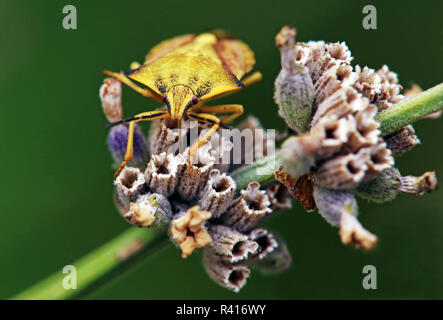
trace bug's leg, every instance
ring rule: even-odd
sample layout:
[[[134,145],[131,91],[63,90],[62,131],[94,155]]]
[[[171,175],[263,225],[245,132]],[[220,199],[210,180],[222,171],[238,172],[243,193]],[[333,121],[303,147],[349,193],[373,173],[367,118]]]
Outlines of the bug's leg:
[[[115,78],[119,80],[137,92],[146,97],[151,98],[157,101],[162,102],[162,101],[161,97],[157,94],[153,92],[148,89],[142,88],[137,85],[133,82],[122,72],[118,73],[105,70],[104,74]]]
[[[192,165],[193,161],[193,158],[197,151],[199,147],[206,143],[211,136],[216,132],[219,127],[221,122],[219,118],[211,114],[205,113],[198,113],[190,112],[186,115],[190,118],[197,121],[209,123],[213,125],[205,135],[192,145],[189,151],[189,156],[188,163]]]
[[[245,86],[249,86],[249,85],[253,84],[262,80],[262,73],[257,71],[250,75],[245,78],[242,82]]]
[[[230,122],[236,118],[242,115],[244,111],[243,106],[238,104],[229,104],[225,105],[205,106],[202,106],[198,107],[199,110],[204,112],[216,114],[227,113],[232,113],[232,114],[224,118],[220,119],[220,123],[224,124]]]
[[[127,144],[124,160],[120,165],[116,172],[114,174],[114,180],[125,166],[126,166],[127,162],[131,160],[133,155],[133,144],[134,126],[136,122],[147,121],[165,118],[169,116],[167,112],[163,110],[158,111],[154,111],[146,112],[138,114],[132,118],[133,120],[129,122],[129,126]]]

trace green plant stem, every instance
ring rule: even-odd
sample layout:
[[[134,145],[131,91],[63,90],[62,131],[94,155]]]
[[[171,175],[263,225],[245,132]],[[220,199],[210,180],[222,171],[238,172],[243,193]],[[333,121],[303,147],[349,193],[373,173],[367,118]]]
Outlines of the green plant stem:
[[[30,300],[35,300],[80,298],[92,291],[101,285],[110,281],[121,275],[124,271],[144,260],[148,256],[167,243],[168,239],[165,233],[158,233],[153,230],[131,227],[102,246],[71,264],[76,268],[77,284],[77,289],[63,289],[63,280],[69,273],[65,274],[60,270],[40,282],[17,295],[11,299]]]
[[[377,114],[376,119],[381,124],[380,129],[383,135],[389,134],[407,125],[415,122],[430,114],[443,109],[443,82],[417,95],[403,101]]]
[[[264,158],[250,165],[245,166],[240,168],[236,170],[231,173],[231,177],[236,181],[237,186],[236,191],[240,190],[245,189],[250,182],[255,181],[259,182],[263,186],[269,184],[275,180],[274,173],[280,166],[280,161],[278,153]]]
[[[100,285],[122,274],[122,272],[134,266],[168,242],[168,238],[164,233],[157,234],[153,230],[130,228],[120,235],[79,260],[73,263],[77,270],[78,286],[76,290],[67,290],[62,287],[63,280],[67,274],[63,274],[61,270],[14,297],[12,299],[59,299],[78,298],[95,289]],[[443,83],[436,86],[398,104],[378,114],[376,118],[381,124],[381,131],[383,135],[389,134],[430,114],[443,109]],[[269,156],[254,163],[243,167],[230,174],[237,184],[237,190],[245,189],[251,181],[258,181],[262,186],[275,181],[274,173],[280,165],[279,153],[274,156]],[[139,248],[123,259],[121,254],[135,246]]]

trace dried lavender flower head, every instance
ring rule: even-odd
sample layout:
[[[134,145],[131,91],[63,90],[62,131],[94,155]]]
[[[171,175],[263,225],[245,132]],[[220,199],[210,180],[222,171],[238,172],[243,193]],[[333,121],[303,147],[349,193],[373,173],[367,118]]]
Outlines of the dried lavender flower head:
[[[223,136],[219,131],[220,140],[211,140],[198,149],[198,161],[192,165],[188,161],[189,147],[180,153],[180,148],[174,148],[174,143],[178,143],[177,124],[169,119],[153,121],[146,146],[150,145],[151,155],[141,168],[126,166],[115,179],[115,201],[123,217],[130,223],[138,227],[166,229],[172,242],[179,248],[184,259],[196,250],[203,249],[203,264],[209,276],[220,285],[236,292],[242,288],[251,272],[247,265],[259,260],[264,260],[279,248],[279,244],[270,232],[257,226],[260,221],[271,213],[291,206],[290,195],[284,192],[274,185],[273,189],[263,188],[256,182],[251,182],[245,190],[239,190],[236,197],[237,185],[231,175],[233,166],[221,162],[221,158],[226,156],[225,151],[220,152],[220,144],[233,146],[231,142],[222,140]],[[272,259],[280,262],[269,262],[262,268],[281,270],[288,268],[291,260],[288,251],[286,255],[278,254]],[[184,137],[188,136],[195,124],[186,119],[182,125]],[[109,146],[124,155],[126,145],[122,143]],[[233,149],[228,147],[228,160],[232,157]],[[199,130],[207,129],[205,125],[196,124]],[[250,124],[250,118],[242,126]],[[259,127],[258,123],[254,122],[254,127]],[[172,139],[173,143],[166,142]]]
[[[329,223],[340,228],[341,242],[370,250],[376,242],[376,237],[362,227],[357,219],[357,206],[354,195],[378,202],[393,200],[399,192],[421,195],[434,189],[436,185],[435,173],[428,172],[419,177],[410,176],[402,177],[398,170],[394,168],[394,157],[404,153],[420,143],[412,126],[408,125],[401,129],[387,136],[382,136],[375,118],[378,112],[385,110],[404,99],[396,74],[389,70],[386,65],[376,71],[368,67],[351,66],[352,57],[349,48],[343,43],[326,43],[322,41],[311,41],[307,43],[297,43],[293,41],[295,30],[287,26],[282,28],[276,39],[276,43],[281,52],[282,70],[275,82],[275,93],[280,115],[284,118],[289,127],[297,131],[298,135],[288,138],[282,145],[280,156],[283,166],[276,175],[307,208],[311,208],[309,198],[313,199],[320,213]],[[314,87],[311,99],[311,116],[301,119],[294,113],[282,112],[289,105],[297,105],[307,96],[299,88],[306,88],[298,83],[295,87],[291,77],[282,75],[297,73],[300,68],[307,71]],[[278,98],[291,87],[290,92],[295,95],[286,94],[284,99]],[[407,95],[416,94],[416,90]],[[309,119],[308,126],[305,119]]]

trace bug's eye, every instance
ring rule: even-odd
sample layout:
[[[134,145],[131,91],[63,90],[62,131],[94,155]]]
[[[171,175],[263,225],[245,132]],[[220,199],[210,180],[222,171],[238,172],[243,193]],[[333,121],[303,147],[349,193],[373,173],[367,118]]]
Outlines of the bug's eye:
[[[163,94],[162,97],[162,101],[165,102],[167,101],[168,95],[167,94]]]
[[[198,98],[195,96],[194,95],[191,99],[191,103],[194,105],[196,105],[198,102]]]

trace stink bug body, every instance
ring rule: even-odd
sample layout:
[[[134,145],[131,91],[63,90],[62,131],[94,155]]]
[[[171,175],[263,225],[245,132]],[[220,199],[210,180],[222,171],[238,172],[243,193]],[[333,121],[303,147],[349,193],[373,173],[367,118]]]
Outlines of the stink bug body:
[[[206,102],[236,91],[261,79],[261,73],[256,72],[240,81],[246,73],[252,70],[255,63],[254,54],[246,44],[238,40],[226,38],[223,33],[216,32],[194,35],[183,35],[162,42],[153,48],[146,56],[144,64],[132,63],[129,72],[114,73],[106,70],[105,74],[116,78],[144,96],[163,103],[167,106],[160,110],[144,112],[128,119],[113,123],[111,125],[129,121],[128,143],[124,160],[114,175],[115,178],[119,173],[132,158],[134,123],[139,122],[167,118],[171,118],[180,122],[185,116],[191,119],[212,124],[211,129],[190,148],[189,156],[190,163],[193,154],[219,128],[220,124],[228,123],[243,113],[243,106],[236,104],[205,106]],[[221,119],[213,114],[231,114]],[[144,85],[148,88],[143,88],[134,83],[131,79]]]

